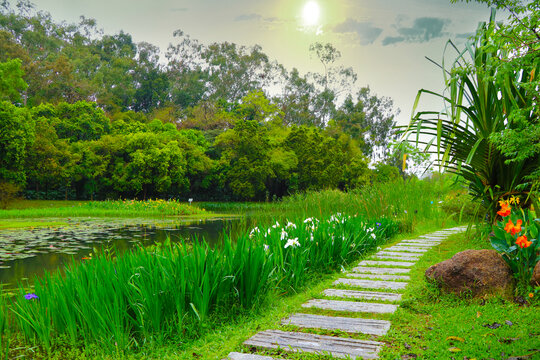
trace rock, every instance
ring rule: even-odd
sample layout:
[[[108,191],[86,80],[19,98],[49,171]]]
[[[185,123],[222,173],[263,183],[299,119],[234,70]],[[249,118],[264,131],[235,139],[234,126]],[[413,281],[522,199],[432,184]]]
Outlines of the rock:
[[[539,261],[534,268],[531,280],[531,284],[533,287],[536,286],[540,286],[540,261]]]
[[[428,280],[437,283],[444,291],[451,292],[458,294],[469,293],[474,297],[480,297],[484,295],[510,295],[513,287],[513,279],[511,270],[509,266],[495,250],[468,250],[455,254],[452,258],[432,266],[426,270],[425,275]]]

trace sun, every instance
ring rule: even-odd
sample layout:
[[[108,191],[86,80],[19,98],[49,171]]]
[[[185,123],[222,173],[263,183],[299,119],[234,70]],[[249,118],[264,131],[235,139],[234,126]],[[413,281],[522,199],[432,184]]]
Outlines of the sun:
[[[302,12],[302,16],[303,24],[306,26],[313,26],[317,25],[319,20],[320,14],[320,8],[316,1],[308,1],[304,6]]]

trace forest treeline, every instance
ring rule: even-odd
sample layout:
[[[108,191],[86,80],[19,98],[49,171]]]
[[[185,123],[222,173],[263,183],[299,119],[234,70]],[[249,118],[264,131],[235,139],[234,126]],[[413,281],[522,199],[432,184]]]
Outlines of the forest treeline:
[[[266,55],[259,46],[247,47],[226,42],[203,45],[179,30],[174,33],[175,41],[162,56],[159,48],[146,42],[135,43],[130,35],[123,32],[113,35],[104,34],[93,19],[82,17],[78,24],[56,23],[47,12],[36,11],[29,1],[19,1],[14,7],[4,0],[0,5],[0,181],[21,187],[28,198],[195,197],[201,199],[268,199],[299,191],[327,188],[351,189],[369,183],[375,177],[396,177],[401,159],[400,147],[391,152],[395,111],[391,99],[373,95],[367,87],[353,92],[356,75],[353,70],[339,65],[340,52],[330,44],[314,43],[309,50],[321,63],[321,72],[301,75],[296,68],[289,71]],[[368,163],[374,159],[380,163],[375,171],[368,169]]]

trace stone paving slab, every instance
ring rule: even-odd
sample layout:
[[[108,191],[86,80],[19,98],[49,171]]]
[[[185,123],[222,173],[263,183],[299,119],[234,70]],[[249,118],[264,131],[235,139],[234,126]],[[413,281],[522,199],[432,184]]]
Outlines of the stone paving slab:
[[[406,274],[410,272],[410,269],[404,268],[392,268],[372,267],[359,266],[354,268],[350,271],[357,273],[362,273],[383,274]]]
[[[399,252],[395,252],[388,250],[384,250],[377,253],[375,254],[378,255],[388,255],[392,256],[411,257],[419,258],[424,255],[421,253],[411,253]]]
[[[397,255],[393,255],[385,253],[378,253],[380,254],[375,254],[373,257],[377,259],[384,259],[403,260],[408,260],[415,261],[419,259],[419,257],[417,256]]]
[[[415,265],[415,263],[413,262],[408,262],[388,261],[380,261],[368,260],[364,260],[359,263],[360,266],[368,265],[381,266],[403,267],[411,267]]]
[[[444,238],[419,238],[402,240],[401,243],[412,243],[410,242],[419,243],[423,243],[433,245],[431,244],[436,244],[441,243],[444,239],[445,241],[446,237]]]
[[[333,285],[346,285],[358,287],[377,289],[382,289],[399,290],[403,289],[407,286],[407,282],[385,281],[368,280],[358,279],[354,279],[340,278],[335,281]]]
[[[264,356],[251,354],[241,353],[236,352],[233,352],[229,353],[228,358],[230,360],[274,360],[274,358],[268,356]]]
[[[351,312],[372,313],[394,313],[397,309],[398,306],[393,304],[371,303],[358,302],[354,301],[328,300],[324,299],[313,299],[301,305],[305,308],[314,308],[326,310],[339,311]]]
[[[320,315],[304,314],[297,313],[292,315],[288,318],[281,321],[282,325],[292,325],[304,328],[317,328],[331,330],[340,330],[349,333],[359,333],[382,336],[386,334],[392,324],[388,321],[380,320],[342,317],[324,316]]]
[[[398,245],[405,246],[411,246],[422,247],[431,248],[441,243],[439,242],[435,242],[437,243],[432,242],[420,241],[403,241],[398,244]]]
[[[368,274],[356,273],[352,272],[354,273],[345,273],[345,275],[349,277],[360,278],[369,279],[390,280],[402,280],[406,281],[410,280],[410,277],[405,275],[396,275],[374,274]]]
[[[384,250],[393,251],[409,252],[416,253],[424,253],[430,250],[431,249],[425,248],[413,247],[402,245],[394,245],[394,246],[387,248]]]
[[[279,349],[292,352],[329,353],[335,357],[342,358],[351,357],[352,359],[359,357],[366,359],[374,359],[378,358],[378,352],[383,344],[379,342],[344,338],[303,333],[290,332],[286,332],[278,330],[268,330],[258,333],[243,343],[244,345],[270,349]]]
[[[393,301],[400,301],[402,297],[402,294],[393,293],[389,293],[374,291],[343,290],[341,289],[327,289],[322,292],[326,296],[349,298],[362,299],[370,300]]]

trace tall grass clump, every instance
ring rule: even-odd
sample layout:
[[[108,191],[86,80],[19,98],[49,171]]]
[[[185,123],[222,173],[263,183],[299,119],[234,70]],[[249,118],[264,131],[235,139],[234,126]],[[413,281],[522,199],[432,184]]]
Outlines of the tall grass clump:
[[[4,210],[0,210],[0,218],[60,217],[85,217],[89,216],[96,217],[126,216],[124,217],[137,216],[178,216],[201,215],[209,214],[204,209],[175,200],[166,200],[158,199],[141,201],[135,200],[118,200],[96,201],[85,202],[70,206],[64,206],[48,208],[35,208]]]
[[[29,344],[39,347],[48,354],[66,343],[74,347],[97,345],[111,354],[171,340],[180,341],[196,336],[204,328],[232,317],[240,312],[259,308],[270,290],[282,295],[294,292],[322,273],[334,271],[356,259],[370,249],[382,243],[397,232],[398,225],[390,219],[366,220],[359,216],[336,214],[329,217],[297,219],[264,227],[256,227],[233,241],[228,237],[220,246],[211,248],[205,241],[139,248],[116,258],[107,252],[79,264],[72,264],[62,273],[47,275],[35,280],[34,293],[29,294],[21,287],[17,296],[10,301],[9,309],[0,303],[1,312],[0,321],[8,314],[13,315],[13,324]]]
[[[329,190],[317,192],[310,192],[293,195],[284,199],[278,206],[282,212],[291,213],[306,216],[326,216],[331,213],[340,212],[359,215],[366,219],[375,219],[385,217],[389,217],[401,223],[408,224],[409,230],[419,221],[426,221],[446,218],[447,216],[441,209],[439,205],[451,186],[450,182],[440,179],[425,180],[411,179],[407,180],[399,179],[393,182],[383,183],[377,183],[345,193],[338,190]]]
[[[8,359],[9,347],[9,320],[8,318],[9,314],[6,302],[4,297],[2,294],[2,287],[0,284],[0,360]]]

